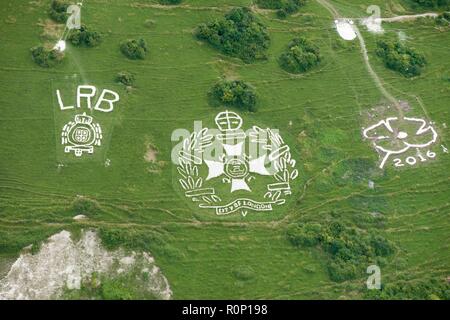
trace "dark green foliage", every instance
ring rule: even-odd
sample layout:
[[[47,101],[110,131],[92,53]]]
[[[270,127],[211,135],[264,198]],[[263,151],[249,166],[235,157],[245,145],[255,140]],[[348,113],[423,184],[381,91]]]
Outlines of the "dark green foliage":
[[[128,40],[124,42],[121,43],[120,48],[122,53],[126,56],[131,59],[145,59],[146,56],[148,52],[148,48],[145,40],[141,39],[137,40],[133,39],[134,40]]]
[[[365,296],[366,299],[386,300],[398,300],[402,299],[413,300],[450,300],[450,284],[445,279],[441,278],[441,279],[433,277],[434,278],[422,278],[418,280],[412,279],[403,279],[394,281],[390,281],[383,285],[382,283],[381,290],[370,290],[366,291]]]
[[[325,227],[317,223],[306,223],[290,226],[287,231],[287,238],[294,246],[303,247],[320,246],[329,257],[327,264],[327,269],[331,280],[338,282],[354,279],[363,274],[368,264],[377,261],[381,261],[380,257],[385,257],[391,255],[395,252],[395,246],[388,240],[377,234],[367,234],[358,229],[347,227],[343,224],[339,222],[334,222],[329,224]]]
[[[132,250],[136,250],[139,249],[145,251],[151,251],[157,246],[165,245],[161,238],[153,233],[147,231],[131,230],[112,229],[100,228],[99,233],[102,243],[106,248],[111,249],[115,249],[121,247]]]
[[[450,0],[411,0],[418,6],[428,8],[449,8],[450,6]]]
[[[73,201],[72,206],[72,210],[73,210],[75,214],[92,215],[96,214],[100,211],[100,207],[98,203],[94,200],[89,199],[89,198],[82,197],[78,197]]]
[[[68,39],[72,44],[76,46],[80,46],[84,45],[88,47],[94,47],[100,44],[101,40],[101,36],[98,32],[94,31],[91,31],[84,25],[79,29],[72,30],[70,35]]]
[[[280,18],[284,18],[291,14],[297,12],[300,8],[306,4],[306,0],[257,0],[257,3],[259,7],[266,9],[276,9],[277,11],[277,16]]]
[[[181,0],[159,0],[157,1],[161,4],[168,5],[172,5],[179,4],[183,1]]]
[[[421,74],[421,68],[425,66],[426,62],[425,57],[421,54],[401,43],[402,42],[383,41],[379,40],[377,44],[376,54],[383,59],[386,67],[392,70],[397,71],[406,77],[412,77],[417,76]]]
[[[436,23],[439,25],[449,25],[450,23],[450,12],[443,12],[443,13],[439,15],[436,19]]]
[[[64,57],[64,53],[57,51],[59,50],[51,49],[52,50],[47,49],[42,46],[38,46],[31,49],[32,58],[35,63],[42,67],[47,68],[52,67],[61,62]]]
[[[69,16],[70,15],[66,12],[70,4],[67,1],[63,0],[52,0],[50,7],[49,14],[52,20],[56,21],[54,22],[64,23],[66,22]]]
[[[197,27],[195,36],[199,39],[207,42],[214,47],[227,55],[241,58],[244,62],[249,63],[259,59],[265,59],[265,52],[269,46],[270,40],[266,28],[248,8],[234,8],[225,15],[223,19],[213,21],[207,24],[202,24]]]
[[[256,96],[255,89],[250,85],[240,80],[230,81],[223,80],[217,83],[210,91],[209,95],[213,104],[218,105],[223,105],[232,107],[236,107],[240,109],[247,110],[252,112],[256,111]]]
[[[125,71],[118,73],[115,80],[127,86],[131,86],[134,84],[135,78],[134,74]]]
[[[285,71],[296,74],[308,71],[309,70],[320,63],[321,57],[319,48],[310,41],[302,37],[300,38],[295,38],[288,44],[287,49],[279,58],[279,64]]]

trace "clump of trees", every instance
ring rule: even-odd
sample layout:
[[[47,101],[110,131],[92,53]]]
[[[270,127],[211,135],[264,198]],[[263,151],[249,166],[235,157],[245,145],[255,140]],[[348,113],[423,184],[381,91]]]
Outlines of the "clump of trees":
[[[289,43],[285,52],[280,55],[279,62],[281,68],[288,72],[298,74],[309,70],[320,63],[322,59],[319,48],[310,41],[303,37],[293,39],[290,43]]]
[[[160,4],[167,5],[174,5],[179,4],[183,1],[181,0],[160,0],[158,1]]]
[[[51,3],[49,13],[50,18],[59,23],[65,23],[70,15],[66,12],[70,4],[65,0],[52,0]]]
[[[294,246],[301,247],[316,247],[320,248],[328,255],[327,264],[328,272],[331,280],[338,282],[357,278],[363,274],[368,263],[372,263],[383,264],[383,259],[393,254],[396,249],[394,244],[380,235],[372,233],[364,233],[358,229],[346,226],[339,222],[334,222],[325,226],[318,223],[302,223],[291,226],[287,231],[287,238]]]
[[[64,57],[64,53],[59,51],[55,49],[48,49],[42,46],[38,46],[31,49],[32,58],[35,63],[42,67],[47,68],[52,67],[58,64],[62,61]]]
[[[250,85],[240,80],[229,81],[223,80],[214,85],[209,94],[213,105],[223,105],[232,107],[236,107],[240,109],[250,111],[252,112],[256,111],[256,93],[254,88]]]
[[[195,33],[197,38],[207,42],[215,48],[219,50],[223,53],[234,57],[238,57],[248,64],[258,59],[262,59],[266,58],[265,52],[268,48],[270,43],[270,39],[266,28],[248,8],[234,8],[225,15],[223,19],[216,20],[206,24],[202,24],[198,26]]]
[[[450,0],[413,0],[415,4],[422,7],[431,8],[450,8]]]
[[[410,48],[398,41],[385,41],[379,40],[377,44],[376,54],[383,60],[386,67],[392,70],[397,71],[406,77],[412,77],[420,75],[423,67],[426,65],[427,61],[423,55]]]
[[[76,46],[80,46],[84,45],[88,47],[94,47],[100,44],[101,40],[101,36],[99,32],[88,30],[88,28],[84,25],[82,25],[80,29],[78,29],[72,30],[68,38],[68,39],[72,44]]]
[[[135,75],[129,72],[123,71],[121,72],[119,72],[116,76],[116,81],[117,81],[127,86],[131,86],[133,85],[135,81]]]
[[[266,9],[276,9],[277,15],[280,18],[286,18],[287,16],[297,12],[300,8],[306,4],[306,0],[257,0],[257,3],[259,7]]]
[[[146,56],[148,52],[148,47],[146,42],[143,38],[138,40],[134,39],[132,40],[128,40],[121,43],[120,48],[121,52],[126,56],[131,59],[145,59]]]

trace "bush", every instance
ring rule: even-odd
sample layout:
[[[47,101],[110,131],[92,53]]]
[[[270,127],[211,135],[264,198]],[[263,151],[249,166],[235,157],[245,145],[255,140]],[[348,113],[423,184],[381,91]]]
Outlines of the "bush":
[[[321,57],[319,48],[311,42],[302,37],[293,39],[288,45],[286,51],[280,56],[279,61],[281,68],[288,72],[298,74],[309,70],[320,63],[322,59]]]
[[[269,9],[276,9],[277,11],[277,16],[280,18],[286,18],[287,16],[296,12],[303,6],[306,4],[306,0],[257,0],[257,4],[260,8]]]
[[[207,24],[202,24],[198,26],[195,33],[197,38],[207,42],[215,48],[227,55],[240,58],[246,63],[250,63],[258,59],[262,59],[266,58],[265,51],[269,48],[270,39],[268,34],[266,28],[248,8],[235,8],[226,14],[224,18],[219,20],[214,21]]]
[[[65,23],[70,15],[66,12],[70,4],[67,1],[63,0],[52,0],[50,7],[49,14],[50,18],[55,21],[61,23]]]
[[[64,57],[64,53],[57,51],[59,50],[51,49],[47,49],[42,46],[38,46],[31,49],[32,58],[35,63],[42,67],[47,68],[52,67],[56,65],[62,61]]]
[[[100,44],[101,40],[101,36],[98,32],[94,31],[91,31],[84,25],[79,29],[72,30],[70,35],[68,39],[73,45],[78,46],[84,45],[88,47],[94,47]]]
[[[210,97],[214,104],[220,104],[228,106],[235,107],[253,112],[256,111],[256,94],[254,88],[248,84],[244,82],[239,80],[231,81],[225,81],[225,80],[218,83],[213,87],[209,93]]]
[[[179,4],[183,1],[181,0],[160,0],[158,1],[160,4],[167,5],[172,5]]]
[[[146,55],[147,55],[148,49],[146,42],[143,38],[138,40],[132,39],[134,40],[128,40],[122,43],[120,47],[122,53],[126,56],[131,59],[145,59]]]
[[[82,215],[91,214],[95,214],[100,210],[100,206],[99,205],[96,201],[83,197],[78,197],[73,201],[72,205],[72,209],[75,213],[76,214],[84,214]]]
[[[328,255],[327,264],[327,269],[331,280],[338,282],[354,279],[363,274],[367,265],[371,264],[375,262],[380,265],[384,257],[392,255],[395,251],[395,246],[389,241],[378,234],[368,234],[360,231],[354,228],[346,227],[342,222],[335,222],[329,223],[325,227],[317,223],[306,223],[290,226],[286,231],[287,238],[294,246],[301,247],[306,247],[319,246]]]
[[[450,8],[450,0],[413,0],[416,5],[421,7],[432,8]]]
[[[386,67],[392,70],[397,71],[406,77],[412,77],[417,76],[421,74],[421,68],[426,65],[426,60],[423,55],[418,53],[414,50],[404,45],[398,41],[394,42],[390,41],[378,41],[377,44],[376,54],[383,60]]]
[[[450,24],[450,12],[442,12],[436,19],[436,23],[439,25],[446,25]]]
[[[134,74],[124,71],[117,74],[116,79],[117,81],[127,86],[131,86],[134,84],[135,78]]]

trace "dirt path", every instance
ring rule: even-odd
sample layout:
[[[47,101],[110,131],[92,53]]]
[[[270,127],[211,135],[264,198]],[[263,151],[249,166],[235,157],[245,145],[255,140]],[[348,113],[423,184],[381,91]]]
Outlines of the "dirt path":
[[[381,21],[386,22],[399,22],[411,20],[414,20],[418,18],[426,17],[430,17],[434,18],[438,17],[438,14],[436,13],[422,13],[424,14],[409,15],[405,15],[387,18],[380,18]]]
[[[399,103],[386,89],[382,81],[370,64],[369,57],[365,41],[358,27],[354,23],[353,27],[356,33],[361,46],[361,50],[365,64],[370,76],[383,96],[396,107],[401,118],[403,117],[403,111]],[[331,3],[326,0],[317,0],[318,3],[324,7],[333,15],[334,19],[338,19],[342,17],[341,16],[335,7]]]

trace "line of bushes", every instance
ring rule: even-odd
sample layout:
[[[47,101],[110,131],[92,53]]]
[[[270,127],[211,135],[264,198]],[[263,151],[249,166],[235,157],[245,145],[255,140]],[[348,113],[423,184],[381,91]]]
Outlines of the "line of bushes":
[[[356,228],[344,226],[341,222],[334,222],[325,226],[318,223],[301,223],[290,226],[286,232],[288,240],[295,246],[300,247],[316,247],[320,248],[328,255],[327,264],[328,273],[332,281],[339,282],[358,278],[364,274],[367,267],[371,264],[383,265],[385,261],[385,257],[392,255],[396,250],[394,244],[380,235],[373,233],[366,233]]]
[[[306,0],[257,0],[257,4],[260,8],[267,9],[276,9],[277,16],[280,18],[286,18],[287,16],[297,12],[300,8],[306,4]]]

